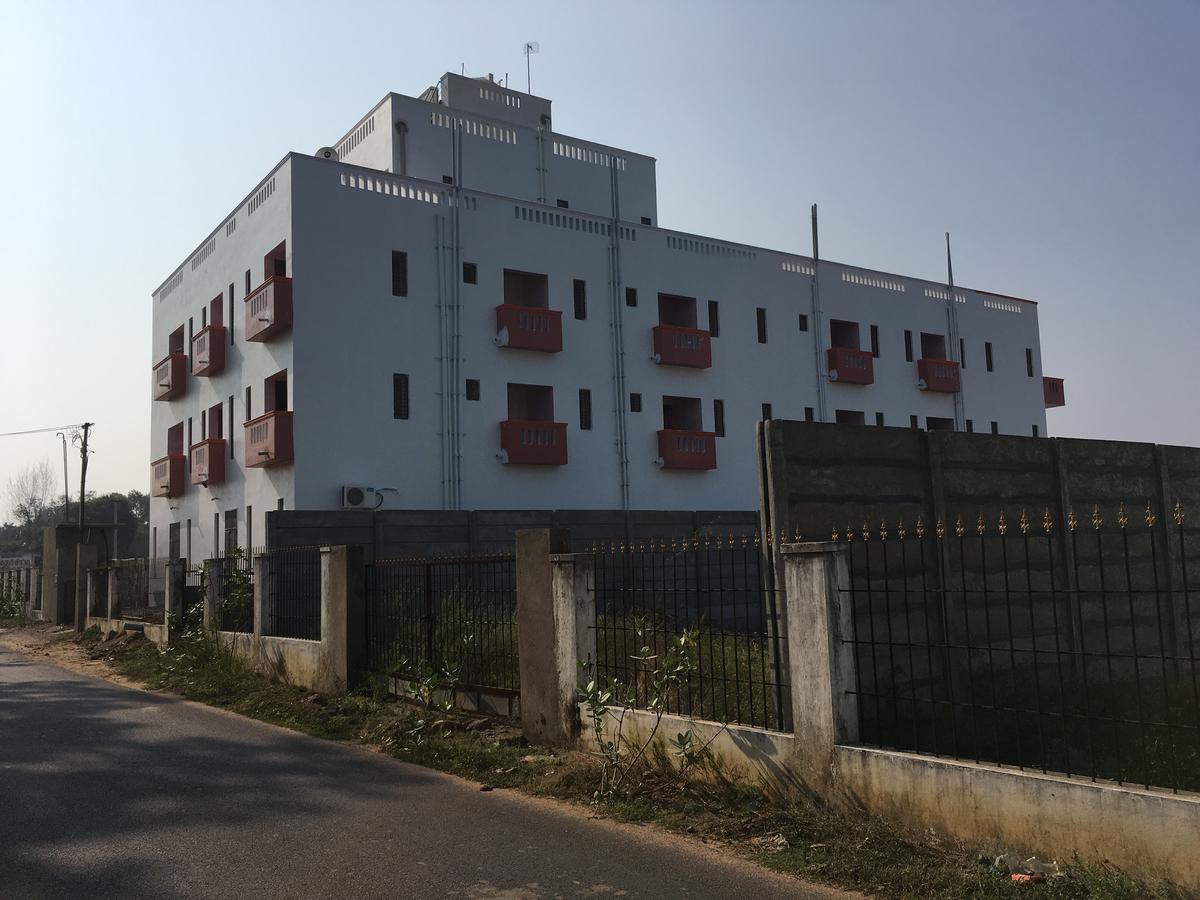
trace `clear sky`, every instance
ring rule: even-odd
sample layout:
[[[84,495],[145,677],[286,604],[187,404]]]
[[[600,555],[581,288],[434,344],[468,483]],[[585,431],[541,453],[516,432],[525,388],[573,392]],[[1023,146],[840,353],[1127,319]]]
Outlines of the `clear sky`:
[[[820,204],[823,256],[916,277],[944,278],[944,231],[953,232],[957,283],[1038,300],[1045,371],[1067,378],[1068,407],[1048,413],[1051,434],[1200,445],[1200,279],[1193,268],[1200,253],[1200,6],[1197,0],[940,2],[525,2],[65,2],[0,0],[0,122],[5,172],[0,189],[0,432],[89,420],[97,422],[89,481],[97,490],[149,489],[150,294],[285,153],[331,144],[390,89],[414,96],[448,70],[509,75],[512,87],[525,86],[523,42],[536,39],[532,90],[553,100],[556,130],[656,156],[661,225],[772,248],[809,253],[808,206]],[[53,435],[0,439],[0,490],[12,470],[42,458],[61,468],[61,447]]]

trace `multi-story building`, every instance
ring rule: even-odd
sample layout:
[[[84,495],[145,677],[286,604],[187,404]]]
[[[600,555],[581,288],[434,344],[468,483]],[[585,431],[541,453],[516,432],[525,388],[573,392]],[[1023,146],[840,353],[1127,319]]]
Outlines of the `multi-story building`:
[[[1029,301],[907,277],[659,228],[653,158],[554,132],[548,100],[449,73],[417,99],[390,93],[333,146],[312,155],[289,152],[153,294],[152,519],[154,553],[200,558],[222,544],[261,544],[269,509],[332,509],[353,503],[419,509],[744,509],[756,506],[755,421],[764,417],[1044,435],[1046,406],[1062,403],[1062,381],[1043,377],[1036,305]]]

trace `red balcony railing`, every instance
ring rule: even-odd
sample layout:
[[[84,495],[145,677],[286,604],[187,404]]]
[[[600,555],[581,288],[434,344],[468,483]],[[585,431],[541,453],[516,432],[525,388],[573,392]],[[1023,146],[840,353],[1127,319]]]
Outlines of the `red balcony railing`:
[[[869,385],[874,383],[872,352],[850,348],[834,347],[827,350],[827,366],[830,381],[846,384]]]
[[[153,400],[158,401],[171,400],[183,394],[186,386],[186,355],[180,352],[170,354],[153,367]]]
[[[540,421],[505,420],[500,423],[502,453],[504,461],[511,464],[554,465],[566,465],[568,461],[567,444],[567,423]]]
[[[274,411],[246,422],[244,426],[245,439],[244,464],[248,467],[263,467],[287,464],[294,460],[292,411]]]
[[[716,468],[716,434],[707,432],[696,432],[673,429],[665,429],[657,432],[661,468],[676,469],[707,470]]]
[[[556,353],[562,351],[562,337],[561,310],[502,304],[496,307],[497,327],[496,344],[502,347]]]
[[[209,376],[217,374],[223,369],[225,362],[226,331],[224,326],[217,325],[204,327],[192,340],[192,375],[197,376]]]
[[[960,379],[959,366],[957,362],[946,360],[921,358],[918,362],[918,368],[919,386],[921,390],[942,393],[957,393],[960,389]]]
[[[1043,391],[1045,404],[1045,408],[1055,408],[1065,406],[1064,379],[1047,376],[1043,376]]]
[[[209,438],[190,447],[191,469],[191,484],[210,486],[222,484],[225,479],[226,451],[226,441],[222,438]]]
[[[711,359],[711,336],[709,331],[692,328],[668,325],[658,325],[653,328],[653,346],[655,362],[661,364],[697,368],[710,368],[712,364]]]
[[[152,463],[151,497],[169,497],[182,495],[184,488],[184,480],[185,458],[183,454],[170,454]]]
[[[293,319],[292,290],[292,280],[289,276],[271,276],[245,299],[245,340],[263,342],[291,328]]]

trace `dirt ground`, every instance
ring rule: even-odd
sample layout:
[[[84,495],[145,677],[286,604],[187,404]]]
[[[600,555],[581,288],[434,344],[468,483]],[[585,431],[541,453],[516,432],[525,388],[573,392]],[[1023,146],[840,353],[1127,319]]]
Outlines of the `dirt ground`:
[[[0,629],[0,646],[4,646],[29,656],[38,657],[66,669],[132,687],[141,686],[117,674],[107,662],[101,659],[90,659],[85,649],[74,641],[76,633],[71,626],[64,626],[38,623],[30,625]]]

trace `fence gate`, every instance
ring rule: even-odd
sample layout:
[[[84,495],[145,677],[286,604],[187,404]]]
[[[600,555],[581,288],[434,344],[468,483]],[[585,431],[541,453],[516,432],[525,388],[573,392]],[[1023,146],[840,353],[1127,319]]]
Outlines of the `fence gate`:
[[[368,672],[417,678],[429,673],[449,676],[461,685],[514,692],[519,690],[517,643],[515,555],[403,560],[379,560],[366,568],[366,658]]]

